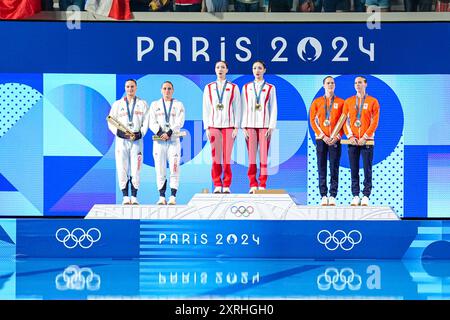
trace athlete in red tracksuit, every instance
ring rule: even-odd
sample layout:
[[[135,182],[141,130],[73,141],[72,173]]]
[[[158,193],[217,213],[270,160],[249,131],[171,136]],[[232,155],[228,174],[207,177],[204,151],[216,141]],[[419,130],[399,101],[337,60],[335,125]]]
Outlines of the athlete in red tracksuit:
[[[276,127],[277,115],[277,103],[275,86],[266,82],[263,77],[267,69],[263,61],[255,61],[252,68],[255,81],[246,84],[242,89],[241,99],[242,105],[242,119],[241,126],[246,139],[249,161],[248,175],[250,184],[250,189],[249,193],[254,193],[258,189],[263,190],[266,188],[267,174],[267,163],[268,153],[271,135]],[[259,148],[260,168],[259,183],[256,177],[257,168],[256,157]]]
[[[230,187],[232,178],[231,163],[231,154],[235,138],[237,134],[240,122],[240,96],[238,86],[226,80],[226,75],[228,71],[228,64],[224,61],[218,61],[215,65],[215,71],[217,76],[217,80],[205,86],[203,96],[203,119],[204,125],[208,139],[211,143],[212,159],[213,160],[211,173],[214,185],[214,193],[230,193]]]

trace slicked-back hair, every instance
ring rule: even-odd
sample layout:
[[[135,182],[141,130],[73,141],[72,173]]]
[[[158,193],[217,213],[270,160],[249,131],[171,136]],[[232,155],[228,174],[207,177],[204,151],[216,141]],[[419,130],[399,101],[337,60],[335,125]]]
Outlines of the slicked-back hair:
[[[219,60],[215,63],[215,67],[218,63],[224,63],[226,65],[227,69],[229,68],[228,65],[228,63],[224,60]]]
[[[263,69],[267,69],[266,66],[265,62],[261,60],[257,60],[253,62],[252,67],[255,63],[259,63],[263,65],[262,66],[265,68]]]
[[[135,83],[136,87],[137,85],[137,81],[134,79],[128,79],[124,82],[126,83],[130,81]]]
[[[173,90],[174,88],[174,86],[172,82],[167,80],[168,81],[164,81],[162,84],[162,88],[166,82],[167,83],[171,85]]]
[[[363,79],[365,84],[366,82],[367,84],[367,78],[363,76],[360,75],[360,76],[355,77],[358,78],[358,77]]]
[[[330,78],[334,80],[335,79],[331,76],[326,76],[323,80],[323,84],[325,84],[326,79]]]

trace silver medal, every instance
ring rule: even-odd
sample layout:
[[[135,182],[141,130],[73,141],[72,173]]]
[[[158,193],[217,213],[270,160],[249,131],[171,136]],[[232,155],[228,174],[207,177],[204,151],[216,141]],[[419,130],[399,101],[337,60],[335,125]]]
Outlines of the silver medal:
[[[356,120],[354,124],[355,126],[359,128],[361,125],[361,121],[360,120]]]
[[[324,120],[323,124],[326,128],[327,127],[330,125],[330,122],[327,118],[326,120]]]

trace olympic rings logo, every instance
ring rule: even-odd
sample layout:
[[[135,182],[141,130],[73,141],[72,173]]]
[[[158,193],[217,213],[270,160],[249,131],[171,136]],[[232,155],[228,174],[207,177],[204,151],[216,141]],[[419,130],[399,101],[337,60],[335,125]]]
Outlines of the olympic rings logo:
[[[99,241],[101,237],[101,233],[99,229],[95,228],[91,228],[86,232],[81,228],[77,227],[70,232],[67,228],[61,228],[56,231],[55,236],[58,241],[63,243],[66,248],[71,249],[75,248],[78,244],[82,249],[87,249],[91,247],[95,242]]]
[[[82,290],[86,289],[91,291],[95,291],[100,289],[101,284],[101,280],[100,276],[94,273],[91,268],[85,267],[81,268],[76,265],[70,265],[61,273],[57,275],[55,279],[55,283],[56,289],[61,291],[70,290]]]
[[[331,232],[327,230],[321,230],[317,235],[317,239],[319,243],[325,246],[327,250],[332,251],[336,250],[336,249],[340,248],[345,251],[348,251],[354,248],[355,245],[359,244],[362,240],[362,235],[360,231],[356,230],[351,230],[348,234],[342,230],[335,230],[332,235]]]
[[[249,217],[254,211],[254,207],[252,206],[246,206],[240,205],[242,206],[232,206],[230,209],[231,213],[238,217],[242,217],[241,216],[245,217]]]
[[[362,280],[361,276],[355,273],[352,268],[344,268],[340,270],[336,268],[332,267],[333,268],[327,268],[324,273],[319,275],[317,278],[317,283],[318,289],[324,291],[329,290],[332,286],[336,291],[341,291],[347,288],[354,291],[360,289],[362,285]]]

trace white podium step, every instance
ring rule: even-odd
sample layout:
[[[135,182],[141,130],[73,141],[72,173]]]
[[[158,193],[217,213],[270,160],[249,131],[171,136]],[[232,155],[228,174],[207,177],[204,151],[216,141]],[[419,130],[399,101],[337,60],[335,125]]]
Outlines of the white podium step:
[[[391,207],[377,206],[362,207],[340,206],[303,206],[297,205],[288,194],[207,194],[199,193],[194,196],[187,205],[108,205],[100,204],[94,205],[85,218],[90,219],[163,219],[212,220],[401,220]]]

